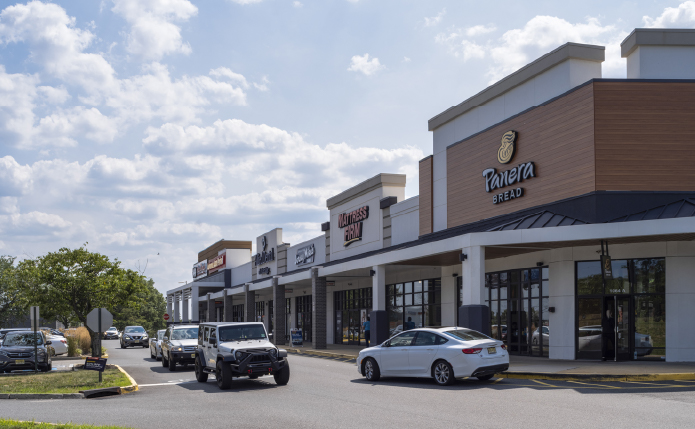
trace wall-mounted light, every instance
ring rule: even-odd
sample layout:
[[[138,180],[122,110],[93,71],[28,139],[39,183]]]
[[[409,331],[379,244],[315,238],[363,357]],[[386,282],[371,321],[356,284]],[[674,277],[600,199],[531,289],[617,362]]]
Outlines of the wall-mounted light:
[[[542,261],[541,262],[537,262],[536,265],[538,267],[542,267],[544,264]]]
[[[554,313],[555,311],[555,307],[549,307],[548,310],[550,313]]]
[[[453,273],[452,276],[453,277],[455,278],[459,276],[458,275],[457,273]]]
[[[374,277],[373,276],[376,274],[376,271],[372,269],[370,269],[370,276]]]
[[[467,254],[463,253],[461,253],[460,256],[460,261],[462,262],[467,260]]]

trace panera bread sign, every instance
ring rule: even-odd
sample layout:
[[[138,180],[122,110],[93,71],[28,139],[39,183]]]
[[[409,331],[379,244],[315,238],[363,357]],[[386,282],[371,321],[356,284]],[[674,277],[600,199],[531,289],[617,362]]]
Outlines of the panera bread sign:
[[[482,175],[485,179],[485,190],[489,193],[499,189],[521,183],[525,180],[536,177],[534,162],[527,162],[505,171],[498,172],[494,167],[483,170]],[[516,131],[508,131],[503,135],[497,155],[498,161],[502,164],[507,164],[511,162],[516,151],[516,145],[518,134]],[[524,188],[519,187],[502,191],[496,191],[493,197],[493,204],[497,204],[524,196]]]
[[[367,219],[369,215],[369,206],[364,206],[351,212],[339,215],[338,222],[338,228],[344,228],[344,246],[346,247],[354,242],[362,240],[363,226],[363,220]]]
[[[212,259],[208,260],[207,267],[208,272],[211,272],[216,271],[220,269],[225,268],[226,264],[226,254],[222,253],[224,254],[219,255]]]

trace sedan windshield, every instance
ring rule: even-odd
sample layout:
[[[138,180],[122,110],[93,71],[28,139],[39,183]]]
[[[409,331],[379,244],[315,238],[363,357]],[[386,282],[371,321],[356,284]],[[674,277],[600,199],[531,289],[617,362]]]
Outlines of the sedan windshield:
[[[460,329],[447,331],[445,333],[457,339],[468,341],[482,340],[491,339],[491,338],[477,331],[472,330],[468,329]]]
[[[160,340],[162,340],[164,336],[165,331],[158,331],[157,335],[157,339]]]
[[[194,327],[190,328],[174,329],[172,333],[172,337],[171,340],[197,339],[198,335],[198,327]]]
[[[125,330],[126,333],[144,333],[146,332],[144,328],[142,327],[137,326],[135,327],[126,327]]]
[[[239,326],[225,326],[219,328],[219,338],[221,342],[249,340],[256,339],[266,339],[266,333],[264,327],[261,325],[241,325]]]
[[[37,345],[43,344],[43,337],[38,333],[35,337],[33,333],[8,333],[2,345],[6,347],[13,346],[34,346],[35,341]]]

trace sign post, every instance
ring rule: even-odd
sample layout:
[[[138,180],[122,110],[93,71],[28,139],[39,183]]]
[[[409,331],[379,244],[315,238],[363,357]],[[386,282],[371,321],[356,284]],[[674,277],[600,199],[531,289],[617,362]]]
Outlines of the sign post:
[[[33,332],[34,336],[33,338],[34,346],[34,372],[37,373],[38,371],[38,367],[37,360],[38,362],[37,337],[37,333],[39,321],[39,306],[30,306],[30,319]]]
[[[91,311],[87,316],[86,321],[87,327],[98,334],[98,350],[96,356],[99,363],[104,362],[99,371],[99,382],[102,383],[102,373],[105,366],[105,360],[101,359],[102,338],[105,326],[110,326],[113,322],[113,316],[106,308],[99,308]],[[86,370],[89,363],[89,357],[85,363]],[[92,358],[92,365],[94,365],[94,361]],[[91,354],[94,356],[94,349]],[[93,369],[95,368],[88,368]]]

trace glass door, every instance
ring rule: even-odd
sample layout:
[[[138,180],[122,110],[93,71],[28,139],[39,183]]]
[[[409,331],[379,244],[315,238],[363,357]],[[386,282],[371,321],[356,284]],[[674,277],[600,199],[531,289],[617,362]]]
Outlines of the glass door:
[[[630,305],[631,301],[629,296],[616,295],[604,298],[604,308],[602,326],[601,330],[603,339],[603,357],[607,360],[630,360],[631,340],[630,333],[634,331],[631,326],[631,312]]]
[[[347,312],[349,316],[348,345],[359,345],[360,334],[360,330],[359,319],[360,314],[358,310],[351,310]]]

